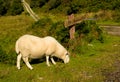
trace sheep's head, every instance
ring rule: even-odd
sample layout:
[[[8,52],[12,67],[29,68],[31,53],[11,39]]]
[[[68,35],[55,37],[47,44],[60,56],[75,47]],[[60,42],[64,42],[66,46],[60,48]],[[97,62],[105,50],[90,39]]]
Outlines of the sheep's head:
[[[63,60],[65,64],[69,62],[70,58],[69,57],[69,53],[67,53],[69,52],[65,53],[64,58]]]

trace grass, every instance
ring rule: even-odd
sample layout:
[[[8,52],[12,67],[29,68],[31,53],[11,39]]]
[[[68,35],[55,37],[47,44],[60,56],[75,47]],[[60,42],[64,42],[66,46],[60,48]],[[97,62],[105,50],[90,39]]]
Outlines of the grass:
[[[119,60],[120,60],[120,39],[118,36],[114,36],[108,35],[105,38],[105,42],[103,43],[98,43],[97,41],[93,41],[91,44],[94,46],[87,46],[87,49],[86,49],[84,54],[78,54],[80,53],[74,54],[73,54],[71,50],[70,62],[67,64],[65,64],[60,61],[57,62],[57,65],[52,65],[52,63],[50,67],[47,67],[45,61],[38,63],[32,64],[32,65],[34,69],[33,70],[29,70],[24,63],[21,62],[21,70],[17,70],[15,63],[13,64],[6,64],[1,62],[0,65],[0,82],[103,82],[105,78],[102,71],[105,69],[108,70],[114,70],[114,63]],[[9,54],[9,51],[10,50],[12,50],[14,53],[14,45],[17,38],[22,35],[28,33],[26,30],[27,27],[31,26],[34,22],[32,18],[23,14],[23,15],[18,16],[14,16],[0,17],[0,43],[3,49],[5,49],[5,52]],[[50,15],[49,15],[53,20],[54,21],[58,20],[56,16]],[[14,61],[16,61],[16,58],[14,58]],[[10,53],[11,56],[13,54],[11,53]],[[44,14],[43,18],[45,16]],[[62,19],[63,18],[59,19],[62,20]]]
[[[120,59],[120,54],[119,56],[120,50],[119,52],[120,46],[120,40],[118,37],[110,36],[106,38],[108,41],[105,41],[108,43],[99,44],[94,42],[93,45],[94,48],[89,48],[92,49],[91,52],[84,54],[77,54],[71,55],[71,58],[70,63],[66,64],[64,64],[61,62],[57,62],[57,65],[52,65],[49,67],[48,68],[45,62],[45,61],[41,63],[32,64],[32,65],[34,68],[34,70],[29,70],[23,62],[22,65],[21,70],[17,70],[17,69],[15,65],[12,65],[0,63],[0,81],[3,82],[101,82],[104,80],[104,76],[103,76],[101,71],[105,69],[110,69],[115,68],[111,66],[115,63],[115,61],[118,59]],[[110,39],[112,41],[109,41]]]

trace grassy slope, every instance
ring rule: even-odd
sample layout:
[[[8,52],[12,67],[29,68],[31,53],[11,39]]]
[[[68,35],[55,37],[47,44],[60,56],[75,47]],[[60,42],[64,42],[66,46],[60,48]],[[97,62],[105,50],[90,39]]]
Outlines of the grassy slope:
[[[86,54],[77,54],[71,55],[71,59],[69,64],[66,64],[66,65],[58,61],[56,66],[52,65],[50,66],[52,67],[46,67],[48,66],[44,62],[37,64],[33,64],[31,65],[35,68],[32,71],[27,68],[25,64],[22,63],[22,68],[21,70],[17,70],[15,66],[16,65],[11,65],[0,63],[0,82],[99,82],[103,81],[104,76],[103,76],[101,71],[105,69],[110,69],[114,70],[114,66],[113,68],[112,66],[116,61],[120,59],[120,38],[118,37],[111,36],[107,36],[106,39],[105,43],[99,43],[93,42],[93,46],[88,46],[89,52],[86,49]],[[2,39],[7,36],[7,38],[11,37],[15,38],[14,39],[12,43],[11,46],[2,45],[4,48],[5,46],[7,50],[8,49],[12,47],[14,50],[14,44],[16,39],[20,36],[26,33],[25,29],[34,22],[29,16],[28,16],[20,15],[22,16],[17,16],[11,17],[13,16],[5,17],[1,17],[0,20],[0,41],[2,44]],[[57,18],[58,17],[53,16],[50,15],[50,17],[54,19],[56,22]],[[10,42],[9,40],[8,43]]]

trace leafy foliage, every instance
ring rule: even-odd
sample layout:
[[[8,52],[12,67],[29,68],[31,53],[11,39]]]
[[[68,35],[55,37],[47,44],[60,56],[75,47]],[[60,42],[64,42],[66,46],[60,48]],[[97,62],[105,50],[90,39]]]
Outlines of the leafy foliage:
[[[10,15],[16,15],[21,14],[21,13],[23,10],[23,8],[20,0],[13,0],[9,9],[8,12]]]
[[[4,3],[4,0],[0,0],[0,6],[1,4],[0,9],[0,15],[2,15],[6,14],[7,11],[6,7],[6,3]]]
[[[40,19],[37,23],[36,21],[32,26],[27,29],[29,31],[33,31],[31,33],[35,35],[42,36],[40,37],[49,36],[53,36],[54,37],[61,42],[68,42],[66,41],[70,38],[69,37],[68,29],[65,28],[63,24],[63,22],[59,21],[54,23],[50,18],[42,18],[44,19]]]
[[[86,0],[88,1],[82,0],[26,0],[29,4],[30,2],[30,6],[33,8],[42,8],[40,9],[48,12],[50,12],[54,10],[58,13],[58,12],[61,13],[61,12],[64,13],[69,14],[74,13],[89,12],[96,12],[100,10],[120,10],[120,4],[119,6],[120,1],[118,0]],[[23,7],[21,1],[22,0],[0,0],[0,6],[1,4],[0,11],[0,15],[4,15],[6,14],[11,15],[15,15],[19,14],[23,11]]]
[[[97,25],[95,21],[87,20],[81,23],[76,25],[77,35],[80,34],[78,35],[82,36],[80,35],[85,36],[86,40],[89,42],[91,42],[96,39],[96,40],[100,40],[98,41],[103,42],[103,40],[102,33],[103,33],[101,28]]]
[[[95,12],[101,10],[119,10],[120,8],[119,4],[120,2],[119,0],[113,0],[115,1],[111,0],[110,1],[106,0],[98,0],[100,1],[96,0],[86,0],[88,1],[82,0],[41,0],[35,1],[31,0],[31,5],[34,5],[32,4],[37,5],[33,7],[40,7],[40,8],[44,6],[46,6],[45,8],[48,10],[56,9],[57,10],[59,9],[60,11],[64,11],[62,12],[69,14],[67,13],[71,13],[86,12]],[[41,4],[42,4],[42,6],[38,6]]]
[[[75,39],[69,41],[69,43],[68,43],[70,51],[71,51],[77,54],[78,53],[82,54],[86,53],[86,50],[89,51],[88,44],[90,44],[95,41],[102,43],[104,43],[104,41],[103,30],[97,25],[95,21],[91,20],[86,20],[81,23],[76,25],[76,28]]]
[[[46,5],[44,4],[48,2],[48,0],[31,0],[30,4],[32,8],[35,7],[42,7],[44,5]]]
[[[16,15],[21,14],[23,10],[23,6],[22,5],[21,0],[0,0],[0,6],[1,4],[0,11],[0,15],[7,15],[5,14],[10,15]]]

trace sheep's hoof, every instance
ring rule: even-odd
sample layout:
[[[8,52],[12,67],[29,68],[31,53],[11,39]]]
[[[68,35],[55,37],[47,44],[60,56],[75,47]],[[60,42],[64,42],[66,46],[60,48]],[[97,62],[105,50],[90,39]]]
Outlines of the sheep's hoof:
[[[56,65],[56,63],[52,63],[55,65]]]
[[[50,64],[48,63],[46,63],[49,68],[50,66]]]
[[[17,67],[18,70],[20,70],[20,67]]]
[[[33,68],[30,68],[30,70],[33,70]]]
[[[47,64],[48,67],[51,67],[49,66],[51,65]]]

